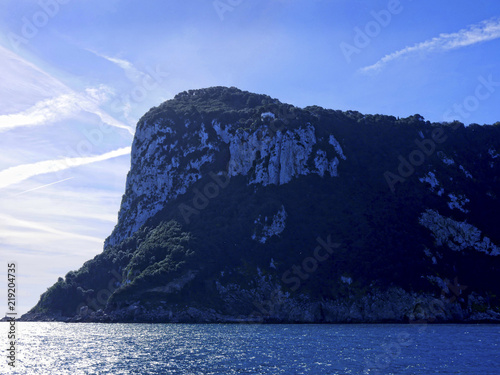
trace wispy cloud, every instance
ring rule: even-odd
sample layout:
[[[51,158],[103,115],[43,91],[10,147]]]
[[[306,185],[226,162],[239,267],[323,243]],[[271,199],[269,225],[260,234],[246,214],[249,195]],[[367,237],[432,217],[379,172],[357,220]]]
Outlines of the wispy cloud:
[[[54,98],[44,100],[37,103],[32,107],[22,112],[0,116],[0,132],[9,130],[23,126],[29,126],[42,125],[51,122],[59,121],[70,117],[81,111],[85,111],[96,115],[104,122],[114,127],[124,129],[128,131],[132,136],[134,133],[133,129],[129,126],[116,119],[108,114],[99,107],[99,100],[105,100],[108,89],[104,87],[87,89],[84,94],[79,94],[75,92],[64,94]]]
[[[25,111],[13,114],[0,116],[0,132],[10,130],[22,126],[40,125],[48,122],[66,118],[76,111],[79,106],[77,96],[73,94],[65,94],[54,98],[41,101],[37,103],[32,107]]]
[[[470,26],[454,33],[445,33],[441,34],[437,37],[431,39],[400,50],[387,55],[372,65],[362,68],[361,71],[365,73],[378,71],[384,67],[387,63],[417,52],[425,52],[446,51],[461,48],[475,44],[500,38],[500,18],[493,18]]]
[[[68,180],[72,179],[75,177],[71,177],[69,178],[64,179],[48,184],[47,184],[30,189],[24,191],[14,195],[15,196],[21,195],[26,193],[34,191],[47,187],[57,184],[61,183]]]
[[[52,76],[16,54],[0,46],[0,66],[2,73],[2,80],[4,84],[0,89],[0,100],[9,110],[0,111],[4,115],[0,115],[0,133],[20,127],[41,125],[66,119],[78,114],[83,111],[95,114],[105,123],[117,128],[126,129],[132,136],[134,133],[133,128],[117,119],[101,108],[114,94],[110,87],[103,85],[88,88],[81,92],[76,92]],[[21,110],[15,104],[21,98],[31,99],[30,107],[26,106]],[[128,62],[123,62],[126,66]],[[26,103],[26,99],[21,100]]]
[[[68,158],[62,159],[51,160],[28,164],[25,164],[13,167],[0,171],[0,188],[4,188],[11,185],[18,183],[35,176],[43,174],[56,172],[71,168],[96,162],[102,161],[120,156],[129,154],[131,150],[131,147],[125,147],[103,154],[95,156],[87,157]]]
[[[69,88],[57,79],[18,55],[0,45],[0,68],[2,79],[2,83],[0,86],[0,114],[14,113],[31,106],[35,103],[44,99],[57,96],[71,92]]]
[[[146,74],[137,69],[132,63],[126,60],[114,57],[110,57],[92,50],[87,50],[97,56],[109,61],[121,68],[125,73],[127,77],[131,81],[135,83],[144,78]]]
[[[79,239],[93,242],[101,244],[103,241],[101,238],[85,235],[80,234],[72,232],[68,232],[57,229],[47,225],[36,222],[23,220],[10,216],[11,215],[0,214],[0,222],[3,222],[3,228],[10,227],[8,230],[4,230],[0,231],[0,234],[3,238],[15,235],[13,228],[24,231],[28,230],[33,231],[38,231],[45,232],[57,235],[62,237],[69,238]]]
[[[151,79],[150,75],[145,73],[138,69],[129,61],[120,58],[112,57],[102,54],[90,49],[86,49],[91,53],[112,63],[118,67],[123,70],[128,80],[134,84],[139,85],[139,87],[143,88],[145,80]],[[132,109],[132,104],[130,100],[130,95],[126,95],[121,98],[120,102],[121,106],[120,108],[124,116],[127,120],[131,120],[130,116]]]

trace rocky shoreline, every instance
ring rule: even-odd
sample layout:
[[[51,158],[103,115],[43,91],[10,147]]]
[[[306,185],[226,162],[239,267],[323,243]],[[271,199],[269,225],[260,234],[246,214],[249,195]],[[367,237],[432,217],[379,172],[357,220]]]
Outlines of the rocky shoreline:
[[[83,323],[189,323],[280,324],[369,324],[392,323],[410,324],[439,323],[487,323],[500,324],[500,313],[485,305],[482,297],[469,294],[466,305],[464,300],[452,300],[444,298],[436,298],[430,295],[409,293],[399,288],[394,288],[385,292],[339,301],[308,301],[295,298],[284,298],[280,300],[269,301],[263,300],[253,303],[255,310],[247,314],[238,314],[228,311],[222,312],[209,308],[199,308],[183,306],[158,306],[154,308],[148,308],[137,303],[118,309],[102,309],[92,312],[87,306],[83,307],[78,315],[68,317],[57,314],[29,313],[23,315],[19,321]]]

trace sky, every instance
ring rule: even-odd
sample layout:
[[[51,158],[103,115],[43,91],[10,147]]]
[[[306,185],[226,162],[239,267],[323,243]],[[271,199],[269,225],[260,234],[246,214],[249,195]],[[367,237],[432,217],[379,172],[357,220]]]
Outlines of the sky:
[[[130,150],[137,121],[149,109],[185,90],[216,86],[230,86],[270,96],[299,107],[317,105],[327,108],[407,117],[418,113],[428,120],[437,122],[458,120],[465,123],[492,124],[500,120],[500,3],[496,0],[454,1],[406,0],[134,0],[3,0],[0,4],[0,275],[6,280],[7,262],[16,261],[18,313],[24,313],[34,306],[42,293],[56,281],[102,251],[104,240],[115,226],[130,164]],[[0,287],[6,308],[6,281]]]

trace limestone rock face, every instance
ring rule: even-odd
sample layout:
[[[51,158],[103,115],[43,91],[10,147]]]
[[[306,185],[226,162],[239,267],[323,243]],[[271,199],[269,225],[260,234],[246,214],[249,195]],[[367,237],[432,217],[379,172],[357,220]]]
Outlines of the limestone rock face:
[[[275,131],[268,125],[264,124],[250,131],[235,127],[230,124],[222,125],[216,118],[207,123],[193,121],[188,118],[181,119],[181,125],[166,115],[155,121],[143,119],[138,124],[131,155],[131,168],[127,177],[126,190],[119,213],[117,226],[104,246],[115,245],[131,235],[170,201],[187,192],[190,187],[203,176],[203,170],[216,170],[215,161],[223,153],[229,155],[221,172],[230,177],[239,175],[246,176],[247,184],[262,185],[283,185],[302,175],[316,174],[322,177],[326,175],[336,177],[339,160],[347,160],[340,144],[332,134],[328,139],[318,140],[315,127],[307,123],[293,129],[282,129]]]
[[[472,225],[465,222],[459,222],[450,218],[444,217],[434,210],[426,210],[420,217],[420,224],[431,230],[438,246],[446,245],[451,249],[455,251],[460,251],[469,248],[485,253],[491,256],[500,256],[500,247],[491,242],[490,238],[482,235],[480,230]]]

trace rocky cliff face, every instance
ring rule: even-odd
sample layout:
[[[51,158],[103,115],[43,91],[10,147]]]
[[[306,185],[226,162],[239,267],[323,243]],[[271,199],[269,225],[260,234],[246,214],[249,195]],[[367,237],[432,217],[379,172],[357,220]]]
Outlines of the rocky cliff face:
[[[227,124],[221,124],[217,118],[209,119],[207,123],[201,120],[184,119],[183,127],[179,128],[171,118],[163,117],[153,120],[145,118],[139,122],[133,144],[131,170],[127,178],[127,184],[120,211],[118,226],[107,240],[105,245],[116,245],[134,233],[151,217],[164,208],[168,202],[187,192],[190,187],[203,176],[203,170],[214,169],[217,155],[224,150],[228,155],[227,165],[223,166],[224,172],[229,177],[240,175],[245,177],[247,184],[263,185],[283,185],[302,175],[316,174],[322,177],[326,174],[333,177],[337,176],[337,168],[340,159],[346,160],[341,146],[332,134],[328,139],[317,138],[315,128],[309,123],[301,123],[296,129],[277,129],[270,126],[270,122],[276,118],[271,112],[261,114],[261,123],[253,129],[244,129]],[[180,96],[176,99],[189,101],[189,96],[197,96],[199,92],[195,91]],[[328,158],[327,154],[336,155]]]
[[[500,124],[489,126],[428,123],[419,115],[403,118],[328,110],[318,107],[296,108],[269,97],[229,88],[219,87],[185,92],[149,111],[139,122],[133,144],[130,170],[116,228],[105,243],[104,251],[77,271],[71,271],[46,292],[25,319],[57,319],[79,321],[304,322],[457,321],[492,321],[500,319],[499,247],[500,177]]]

